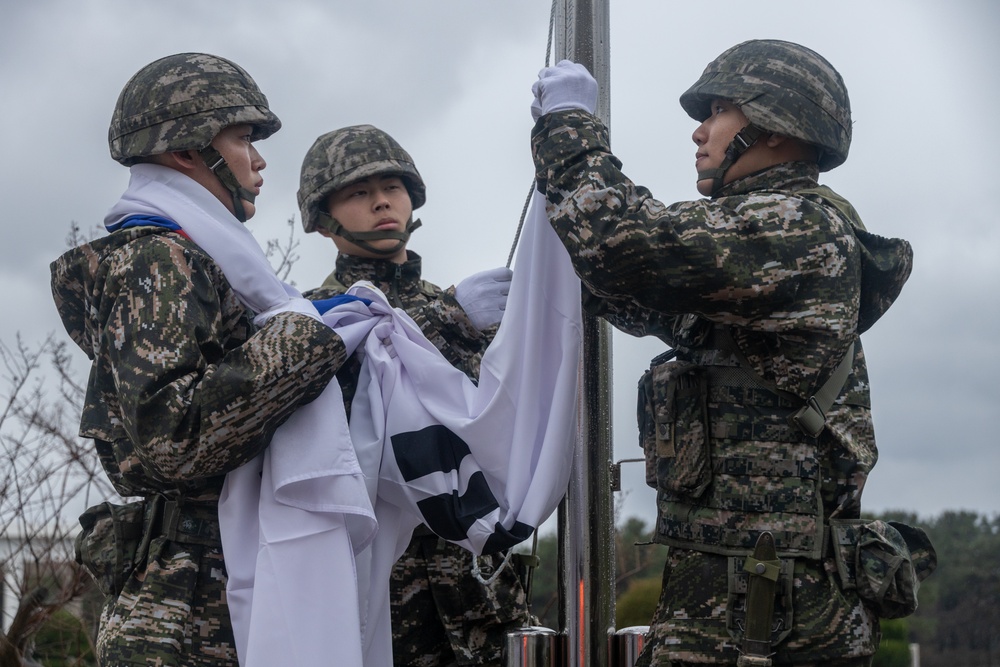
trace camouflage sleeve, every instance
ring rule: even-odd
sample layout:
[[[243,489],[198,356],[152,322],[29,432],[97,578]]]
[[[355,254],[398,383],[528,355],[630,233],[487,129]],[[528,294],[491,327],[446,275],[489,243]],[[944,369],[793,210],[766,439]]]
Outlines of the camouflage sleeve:
[[[543,115],[531,133],[537,181],[546,194],[549,221],[569,251],[577,273],[590,292],[609,300],[608,309],[627,309],[632,305],[670,314],[697,313],[715,321],[739,325],[768,320],[762,327],[779,330],[802,324],[796,313],[810,313],[814,307],[826,311],[816,314],[816,324],[827,328],[832,320],[852,318],[852,303],[837,303],[838,312],[830,313],[830,291],[853,243],[850,230],[823,211],[821,206],[803,207],[802,200],[770,191],[738,198],[681,202],[668,206],[653,198],[648,190],[633,183],[622,173],[620,161],[610,152],[608,132],[596,117],[577,109]],[[803,298],[800,288],[804,275],[823,275],[829,280],[822,289]]]
[[[266,447],[275,429],[299,406],[316,398],[345,359],[343,343],[327,326],[302,314],[279,314],[241,344],[230,341],[233,324],[222,303],[218,270],[207,257],[160,235],[136,252],[119,252],[107,276],[103,292],[115,297],[102,307],[102,319],[124,427],[142,464],[153,477],[166,481],[185,481],[224,474],[251,460]]]
[[[617,329],[635,337],[655,336],[669,345],[675,345],[672,335],[674,323],[678,316],[666,314],[639,306],[631,300],[626,298],[600,297],[585,289],[583,289],[583,307],[590,314],[604,319]]]

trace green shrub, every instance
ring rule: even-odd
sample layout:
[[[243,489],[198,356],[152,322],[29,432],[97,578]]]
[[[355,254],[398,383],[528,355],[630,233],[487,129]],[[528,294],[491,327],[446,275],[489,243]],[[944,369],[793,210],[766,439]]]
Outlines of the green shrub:
[[[895,619],[881,621],[882,640],[879,648],[874,657],[872,667],[910,667],[911,662],[908,635],[908,624],[906,619]]]
[[[632,580],[625,591],[617,600],[616,613],[616,625],[620,628],[641,625],[650,625],[651,620],[659,599],[661,587],[661,580],[659,576]]]
[[[97,665],[89,638],[80,620],[65,609],[59,609],[44,625],[35,636],[34,659],[46,667],[89,667]]]

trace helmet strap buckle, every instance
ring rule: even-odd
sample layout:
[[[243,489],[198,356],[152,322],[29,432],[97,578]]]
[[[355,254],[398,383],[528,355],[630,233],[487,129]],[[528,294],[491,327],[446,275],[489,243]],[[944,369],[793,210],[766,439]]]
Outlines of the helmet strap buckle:
[[[229,167],[224,157],[210,144],[198,152],[205,163],[222,184],[231,194],[233,202],[234,215],[241,223],[248,220],[243,201],[254,204],[256,196],[253,192],[244,187]]]
[[[709,178],[713,180],[711,194],[713,195],[722,187],[725,174],[735,161],[763,136],[767,131],[751,123],[746,126],[736,133],[726,150],[725,157],[717,168],[698,173],[699,181]]]

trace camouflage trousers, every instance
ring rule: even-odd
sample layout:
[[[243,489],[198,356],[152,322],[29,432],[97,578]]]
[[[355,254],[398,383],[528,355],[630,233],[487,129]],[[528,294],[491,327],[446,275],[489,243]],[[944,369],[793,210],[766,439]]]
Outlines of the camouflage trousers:
[[[729,557],[686,550],[671,547],[664,571],[661,596],[647,635],[643,652],[636,664],[642,667],[673,667],[681,665],[736,665],[741,627],[738,611],[743,607],[745,597],[734,582],[732,562]],[[878,619],[860,600],[854,590],[841,591],[832,562],[795,559],[788,569],[788,580],[777,593],[775,610],[776,628],[772,646],[774,666],[832,665],[846,667],[869,665],[878,646],[880,637]]]
[[[507,633],[529,623],[526,596],[515,570],[508,565],[490,586],[483,586],[471,573],[473,555],[464,549],[427,534],[414,537],[403,556],[395,563],[390,584],[390,596],[394,665],[411,667],[441,667],[461,665],[503,666],[503,651]],[[498,567],[503,559],[500,554],[480,559],[484,579],[488,576],[486,563]]]
[[[99,664],[103,667],[170,666],[199,667],[239,667],[226,598],[226,576],[221,550],[197,545],[182,545],[159,538],[152,541],[146,567],[132,574],[119,597],[108,600],[103,611],[96,646]]]

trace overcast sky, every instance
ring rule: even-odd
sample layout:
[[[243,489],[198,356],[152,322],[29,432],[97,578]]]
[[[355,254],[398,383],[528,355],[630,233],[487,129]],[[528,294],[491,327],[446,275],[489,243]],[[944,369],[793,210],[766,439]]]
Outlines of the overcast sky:
[[[127,185],[128,170],[109,159],[106,137],[113,104],[128,77],[155,58],[183,51],[205,51],[235,60],[256,79],[285,126],[258,147],[268,163],[252,229],[262,242],[287,236],[286,220],[298,214],[295,196],[302,157],[317,135],[345,125],[370,122],[389,132],[411,153],[428,186],[428,203],[417,212],[424,223],[409,245],[424,257],[425,277],[445,287],[476,271],[505,264],[532,175],[529,151],[531,85],[544,63],[549,13],[548,0],[287,0],[128,2],[121,0],[0,0],[0,128],[6,158],[0,164],[4,243],[0,243],[0,339],[10,344],[18,331],[30,342],[62,329],[49,293],[48,263],[63,252],[71,220],[93,230]],[[907,238],[915,248],[915,271],[896,304],[865,337],[880,458],[865,492],[865,510],[903,509],[929,517],[948,509],[1000,513],[1000,432],[995,425],[1000,401],[1000,239],[996,217],[1000,125],[997,121],[1000,11],[992,0],[869,0],[682,3],[663,0],[611,0],[611,129],[614,149],[629,176],[666,202],[695,198],[693,124],[676,100],[722,50],[750,38],[778,38],[799,42],[824,54],[844,76],[851,95],[855,127],[850,159],[821,180],[851,200],[872,232]],[[640,457],[634,420],[635,380],[663,344],[614,334],[614,428],[617,458]],[[291,277],[301,289],[317,285],[333,269],[333,242],[299,232],[300,256]],[[623,513],[653,521],[653,492],[643,486],[641,464],[624,469]]]

